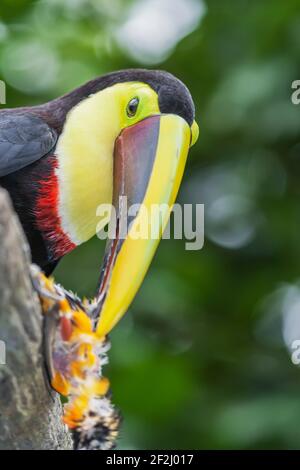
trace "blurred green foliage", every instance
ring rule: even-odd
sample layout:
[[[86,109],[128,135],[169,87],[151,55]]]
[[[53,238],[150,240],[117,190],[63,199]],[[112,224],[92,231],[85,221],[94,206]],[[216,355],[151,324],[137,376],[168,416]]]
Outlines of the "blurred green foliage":
[[[291,362],[283,337],[289,342],[287,326],[300,338],[300,310],[298,281],[300,273],[299,229],[300,225],[300,150],[299,139],[300,107],[291,103],[291,82],[299,78],[300,38],[300,0],[223,0],[192,1],[185,3],[198,14],[198,22],[177,33],[163,51],[153,48],[159,34],[151,36],[151,17],[148,26],[148,53],[140,58],[121,42],[118,34],[134,13],[137,3],[151,9],[151,1],[92,0],[0,1],[0,77],[7,82],[8,106],[17,106],[43,102],[59,95],[98,75],[121,68],[148,66],[166,69],[179,77],[188,85],[195,100],[201,135],[198,144],[192,149],[179,199],[183,202],[204,203],[206,212],[206,242],[202,251],[185,251],[184,241],[163,241],[144,284],[126,317],[111,335],[112,346],[107,374],[111,379],[115,402],[125,416],[119,448],[300,448],[300,371]],[[93,240],[67,257],[56,271],[57,280],[82,295],[93,295],[104,246],[97,240]],[[153,1],[153,13],[160,14],[165,3]],[[184,8],[179,0],[173,2],[173,9]],[[160,23],[161,36],[168,30]]]

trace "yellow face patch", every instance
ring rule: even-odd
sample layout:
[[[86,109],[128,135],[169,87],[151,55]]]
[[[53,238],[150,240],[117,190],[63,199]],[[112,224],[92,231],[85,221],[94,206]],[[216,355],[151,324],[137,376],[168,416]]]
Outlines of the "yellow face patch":
[[[58,160],[57,176],[59,181],[59,215],[61,219],[62,229],[77,246],[95,235],[97,226],[99,229],[99,219],[96,214],[97,208],[100,204],[108,204],[112,202],[113,180],[113,155],[115,140],[123,129],[138,122],[146,117],[160,113],[157,94],[147,85],[139,82],[131,82],[112,86],[92,95],[75,106],[68,114],[64,128],[58,142],[56,152]],[[134,117],[128,116],[127,109],[128,104],[134,98],[138,98],[139,102],[138,108]]]

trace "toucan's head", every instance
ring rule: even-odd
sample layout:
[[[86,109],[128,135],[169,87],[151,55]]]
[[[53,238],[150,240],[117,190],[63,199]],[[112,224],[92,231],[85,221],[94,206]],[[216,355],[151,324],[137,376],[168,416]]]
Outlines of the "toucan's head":
[[[57,101],[66,114],[63,129],[57,145],[59,193],[59,214],[63,230],[74,244],[79,244],[93,236],[99,223],[99,205],[113,202],[120,220],[124,210],[119,196],[127,196],[127,209],[134,204],[142,204],[144,209],[127,216],[128,230],[124,238],[118,237],[108,242],[105,255],[98,298],[98,312],[100,319],[98,326],[99,335],[105,335],[126,311],[142,281],[153,256],[159,240],[152,237],[149,230],[148,236],[136,237],[138,227],[145,226],[145,219],[154,205],[165,205],[160,221],[155,223],[160,234],[167,223],[170,210],[174,202],[180,185],[189,148],[198,139],[198,127],[195,121],[195,108],[189,91],[182,82],[170,74],[162,71],[137,70],[118,71],[92,81]],[[153,225],[153,221],[148,220],[148,228]]]

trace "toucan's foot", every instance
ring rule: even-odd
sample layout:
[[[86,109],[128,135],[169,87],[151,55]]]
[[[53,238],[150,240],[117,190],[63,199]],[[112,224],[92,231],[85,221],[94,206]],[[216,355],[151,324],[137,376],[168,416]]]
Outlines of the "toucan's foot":
[[[117,439],[120,422],[120,417],[111,402],[109,396],[109,382],[102,374],[102,366],[107,363],[107,352],[110,346],[105,337],[99,337],[94,330],[93,324],[89,314],[89,308],[93,306],[87,301],[83,302],[72,293],[65,290],[52,279],[46,277],[38,267],[33,265],[31,270],[33,285],[40,298],[44,317],[44,348],[46,364],[51,384],[54,390],[69,399],[64,406],[63,422],[73,431],[75,449],[106,450],[113,448]]]

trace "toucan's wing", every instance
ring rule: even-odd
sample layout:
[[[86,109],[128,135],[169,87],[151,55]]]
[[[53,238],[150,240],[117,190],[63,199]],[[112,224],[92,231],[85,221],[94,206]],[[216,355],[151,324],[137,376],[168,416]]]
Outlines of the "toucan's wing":
[[[48,153],[55,146],[57,139],[57,134],[42,118],[28,112],[6,112],[4,111],[0,113],[0,177],[7,175],[21,169],[38,160]]]

